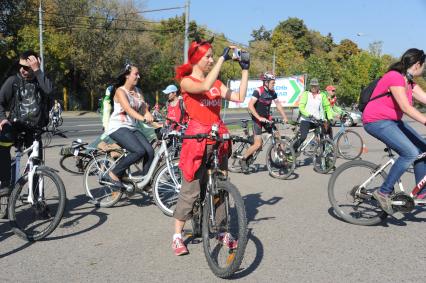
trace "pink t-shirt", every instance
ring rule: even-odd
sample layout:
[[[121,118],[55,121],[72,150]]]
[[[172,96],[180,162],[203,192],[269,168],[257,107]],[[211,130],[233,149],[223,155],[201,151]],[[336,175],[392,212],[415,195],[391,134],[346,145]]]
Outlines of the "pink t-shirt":
[[[393,120],[397,121],[402,119],[403,113],[395,99],[391,96],[384,96],[369,102],[366,107],[363,113],[362,118],[364,124],[375,122],[381,120]],[[379,81],[375,89],[372,94],[371,98],[384,93],[389,92],[389,88],[392,86],[401,86],[406,88],[406,92],[407,98],[410,104],[412,104],[412,89],[411,84],[406,84],[405,80],[403,75],[396,71],[390,71],[384,75]]]

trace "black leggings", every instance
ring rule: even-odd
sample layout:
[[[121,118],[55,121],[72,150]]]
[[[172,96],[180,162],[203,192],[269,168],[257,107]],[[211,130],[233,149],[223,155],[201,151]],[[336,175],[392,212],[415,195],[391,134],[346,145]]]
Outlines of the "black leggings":
[[[113,139],[123,148],[129,151],[128,155],[120,160],[112,170],[115,175],[122,177],[125,172],[130,166],[138,161],[143,158],[143,163],[144,165],[142,173],[144,175],[148,174],[149,169],[154,158],[154,149],[143,134],[139,131],[135,129],[133,130],[123,127],[113,132],[110,136]]]

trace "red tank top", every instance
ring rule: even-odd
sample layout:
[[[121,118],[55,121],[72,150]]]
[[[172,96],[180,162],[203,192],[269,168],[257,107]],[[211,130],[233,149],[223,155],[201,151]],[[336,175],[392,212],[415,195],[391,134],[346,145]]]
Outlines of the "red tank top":
[[[192,93],[183,92],[183,97],[186,108],[187,113],[190,119],[193,119],[198,122],[205,125],[211,125],[220,121],[221,100],[220,92],[220,88],[222,85],[222,81],[216,80],[210,90],[203,93],[192,94]],[[194,81],[201,82],[201,81],[197,79],[190,76],[184,78],[189,78]]]
[[[181,111],[179,103],[179,100],[175,106],[168,105],[167,110],[167,118],[168,118],[177,122],[180,122],[181,115]]]

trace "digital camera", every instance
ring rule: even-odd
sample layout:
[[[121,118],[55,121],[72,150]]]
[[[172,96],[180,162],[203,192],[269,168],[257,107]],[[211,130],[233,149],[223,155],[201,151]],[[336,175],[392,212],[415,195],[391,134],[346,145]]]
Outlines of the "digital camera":
[[[238,61],[244,62],[248,62],[250,60],[250,56],[248,52],[240,49],[235,48],[233,52],[232,59]]]

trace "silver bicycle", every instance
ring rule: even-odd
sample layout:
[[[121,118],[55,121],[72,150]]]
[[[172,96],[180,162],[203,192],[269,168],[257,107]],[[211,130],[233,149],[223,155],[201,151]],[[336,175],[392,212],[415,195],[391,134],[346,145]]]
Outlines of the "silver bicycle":
[[[152,193],[154,201],[163,213],[170,216],[176,203],[181,184],[181,175],[178,167],[179,159],[170,154],[168,145],[168,141],[181,134],[175,131],[164,132],[161,140],[159,149],[155,151],[154,159],[147,174],[143,176],[139,175],[142,168],[141,163],[133,164],[127,171],[121,180],[126,189],[120,189],[104,184],[101,180],[101,176],[108,173],[122,159],[129,153],[124,149],[113,149],[102,154],[96,149],[91,150],[92,159],[88,164],[84,173],[84,185],[86,193],[92,203],[101,207],[110,207],[116,204],[121,198],[124,193],[130,195],[136,192],[147,194],[147,189],[152,183]]]
[[[390,148],[385,148],[389,159],[384,165],[379,165],[363,160],[355,160],[347,162],[338,167],[329,180],[328,189],[328,194],[329,200],[337,216],[350,223],[360,225],[375,225],[380,223],[387,217],[387,213],[382,210],[377,200],[373,197],[372,193],[382,185],[387,176],[385,169],[395,163],[395,158]],[[426,176],[408,193],[404,188],[400,179],[395,187],[391,195],[392,205],[393,212],[409,213],[418,205],[426,205],[426,200],[417,198],[418,194],[422,190],[426,183]],[[426,153],[421,153],[416,160],[426,158]]]

